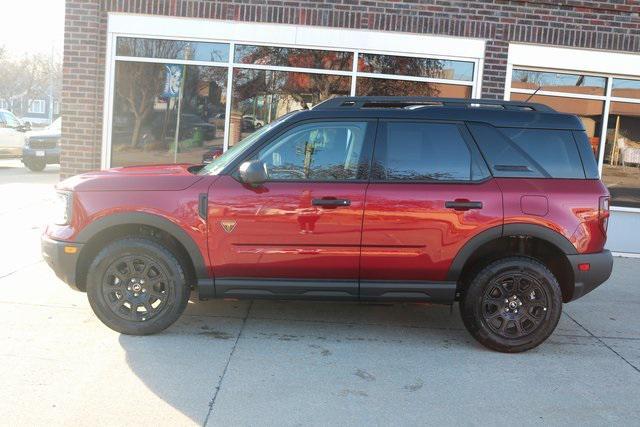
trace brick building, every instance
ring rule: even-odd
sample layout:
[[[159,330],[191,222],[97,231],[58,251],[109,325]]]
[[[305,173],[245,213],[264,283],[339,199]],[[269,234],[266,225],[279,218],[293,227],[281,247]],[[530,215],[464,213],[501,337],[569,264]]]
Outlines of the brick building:
[[[474,1],[452,0],[291,0],[67,0],[64,55],[62,176],[70,176],[86,170],[142,163],[175,162],[200,162],[204,156],[226,148],[289,110],[305,108],[334,95],[413,95],[498,98],[537,101],[582,117],[604,180],[611,190],[613,211],[610,228],[610,248],[617,252],[640,253],[640,242],[628,231],[640,229],[640,0],[484,0]]]

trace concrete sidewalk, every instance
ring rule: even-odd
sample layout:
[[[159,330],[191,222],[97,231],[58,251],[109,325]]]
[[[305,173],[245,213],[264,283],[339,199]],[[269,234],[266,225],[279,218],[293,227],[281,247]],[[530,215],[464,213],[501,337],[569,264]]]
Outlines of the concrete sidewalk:
[[[527,425],[586,425],[637,424],[640,417],[640,260],[615,258],[614,275],[609,282],[577,302],[566,305],[558,330],[545,344],[529,352],[513,356],[492,352],[475,343],[463,328],[456,307],[413,305],[363,305],[346,303],[209,301],[190,303],[185,315],[164,333],[145,337],[121,336],[102,325],[92,313],[84,294],[69,290],[39,259],[38,238],[40,225],[45,222],[54,176],[42,175],[29,185],[8,182],[0,165],[0,196],[4,201],[0,213],[1,250],[0,279],[0,420],[6,425],[328,425],[422,425],[427,424],[468,425],[522,424]]]

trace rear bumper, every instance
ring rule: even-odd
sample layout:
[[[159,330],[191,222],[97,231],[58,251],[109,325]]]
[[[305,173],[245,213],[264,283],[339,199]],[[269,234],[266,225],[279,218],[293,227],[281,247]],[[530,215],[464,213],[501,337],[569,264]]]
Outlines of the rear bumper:
[[[75,290],[81,290],[77,288],[76,278],[77,264],[82,244],[73,243],[53,240],[44,235],[41,238],[41,244],[42,256],[47,263],[53,270],[57,276]],[[75,248],[75,253],[68,253],[74,249],[65,248]]]
[[[573,269],[575,281],[575,286],[571,301],[575,300],[587,294],[606,281],[611,275],[613,264],[613,258],[610,251],[605,250],[598,253],[587,254],[569,255],[567,257]],[[589,271],[584,271],[580,270],[579,265],[589,263]]]
[[[22,149],[22,160],[24,164],[25,161],[31,160],[44,159],[47,164],[56,164],[60,162],[60,148],[37,149],[27,148],[26,147]]]

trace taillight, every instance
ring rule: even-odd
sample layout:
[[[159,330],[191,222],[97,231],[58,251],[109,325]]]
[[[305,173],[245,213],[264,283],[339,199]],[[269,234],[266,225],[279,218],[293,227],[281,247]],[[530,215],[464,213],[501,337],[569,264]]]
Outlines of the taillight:
[[[600,226],[604,234],[606,235],[607,231],[608,224],[608,220],[610,215],[609,206],[609,196],[603,196],[599,198],[599,202],[598,217]]]

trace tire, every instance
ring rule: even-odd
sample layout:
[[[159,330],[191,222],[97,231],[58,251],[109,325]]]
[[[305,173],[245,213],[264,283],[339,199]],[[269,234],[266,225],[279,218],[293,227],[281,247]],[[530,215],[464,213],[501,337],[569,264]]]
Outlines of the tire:
[[[44,159],[40,159],[36,158],[37,159],[33,159],[25,160],[24,164],[30,171],[35,172],[40,172],[44,170],[46,166],[46,162]]]
[[[479,271],[471,281],[460,304],[460,310],[463,322],[468,331],[479,343],[493,350],[508,353],[516,353],[529,350],[539,345],[547,339],[555,329],[560,318],[562,307],[562,293],[556,278],[546,266],[532,258],[516,256],[495,261]]]
[[[143,238],[125,238],[111,243],[99,252],[88,269],[87,282],[87,293],[89,302],[95,314],[105,325],[118,332],[131,335],[145,335],[157,333],[167,328],[178,319],[186,307],[190,294],[190,290],[183,267],[175,256],[163,246],[157,242]]]

